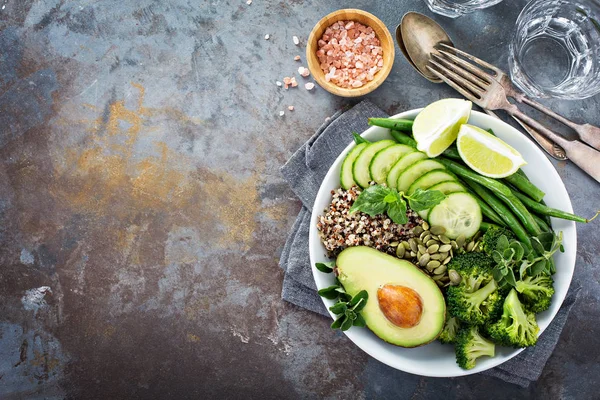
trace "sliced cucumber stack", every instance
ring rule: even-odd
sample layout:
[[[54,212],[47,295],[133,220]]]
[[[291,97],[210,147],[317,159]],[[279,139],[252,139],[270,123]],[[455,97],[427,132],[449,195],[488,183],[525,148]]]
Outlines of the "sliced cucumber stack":
[[[353,175],[353,180],[362,188],[368,187],[371,180],[371,177],[369,167],[374,156],[381,150],[392,145],[396,144],[396,142],[392,140],[381,140],[381,141],[370,143],[365,147],[362,150],[356,158],[353,163],[352,171]]]
[[[379,184],[385,183],[389,172],[392,167],[399,159],[405,155],[416,151],[415,149],[409,146],[401,144],[395,144],[378,151],[372,159],[369,168],[371,179],[372,180]]]
[[[445,235],[452,240],[462,235],[466,238],[472,237],[479,229],[482,219],[481,209],[476,199],[468,193],[462,192],[450,193],[442,202],[441,202],[430,210],[427,218],[431,226],[443,226],[446,230]]]
[[[414,182],[409,188],[407,192],[409,195],[413,193],[419,188],[424,190],[429,188],[432,186],[445,181],[452,181],[456,178],[450,173],[444,170],[434,170],[426,173],[414,181]]]
[[[386,180],[387,186],[391,188],[396,188],[398,178],[401,173],[409,166],[413,164],[418,161],[428,158],[426,154],[421,152],[416,151],[405,155],[399,159],[389,171]]]
[[[445,194],[448,194],[456,192],[465,192],[466,190],[463,185],[453,180],[452,181],[448,181],[439,183],[428,188],[428,190],[438,190]]]
[[[350,189],[352,186],[357,185],[353,178],[352,166],[354,162],[360,153],[369,143],[364,142],[357,145],[349,151],[344,160],[341,167],[340,176],[341,187],[346,190]]]
[[[444,165],[439,162],[432,159],[425,159],[417,162],[411,165],[402,172],[398,178],[396,188],[399,192],[403,192],[407,193],[407,191],[412,184],[419,178],[425,174],[430,171],[437,170],[445,170]]]

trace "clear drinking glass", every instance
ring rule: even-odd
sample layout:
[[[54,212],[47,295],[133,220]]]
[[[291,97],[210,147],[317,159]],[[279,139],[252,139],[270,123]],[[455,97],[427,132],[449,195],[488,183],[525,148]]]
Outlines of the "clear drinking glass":
[[[432,12],[443,15],[448,17],[455,18],[474,11],[492,6],[501,2],[503,0],[424,0]]]
[[[512,81],[522,90],[530,96],[539,97],[552,97],[566,99],[582,99],[600,93],[600,0],[533,0],[524,7],[517,20],[515,33],[509,49],[509,62]]]

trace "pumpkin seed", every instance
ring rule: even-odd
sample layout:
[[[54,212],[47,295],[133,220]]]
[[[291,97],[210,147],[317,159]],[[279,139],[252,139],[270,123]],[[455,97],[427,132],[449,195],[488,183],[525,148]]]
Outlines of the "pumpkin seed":
[[[430,261],[430,256],[427,252],[426,254],[423,254],[419,259],[419,264],[421,267],[425,267]]]
[[[430,234],[427,235],[422,239],[425,243],[432,239],[432,235]]]
[[[422,232],[420,236],[418,237],[422,240],[429,235],[430,235],[430,232],[429,231],[425,231],[423,232]]]
[[[446,231],[446,229],[444,227],[440,226],[432,226],[430,229],[431,232],[436,235],[443,235]]]
[[[458,248],[460,248],[464,247],[466,239],[464,235],[460,234],[456,240],[456,241]]]
[[[399,242],[397,241],[393,241],[395,242],[391,242],[389,245],[392,247],[397,247],[399,246]]]
[[[473,242],[469,242],[466,248],[467,253],[468,252],[471,252],[473,249],[475,245],[475,243]]]
[[[439,239],[442,243],[447,244],[451,243],[450,239],[444,235],[439,235]]]
[[[439,252],[441,253],[437,253],[439,254],[441,259],[445,259],[448,255],[450,253],[446,252]]]
[[[451,244],[452,249],[456,250],[458,249],[458,245],[456,241],[452,240],[450,244]]]
[[[472,251],[477,251],[478,248],[480,243],[481,243],[481,241],[477,241],[474,246]]]
[[[404,257],[406,250],[403,246],[398,246],[396,249],[396,254],[398,258],[404,258]]]
[[[408,241],[404,241],[403,240],[402,245],[406,250],[410,250],[411,248],[411,247]]]
[[[424,221],[422,225],[423,229],[425,230],[429,230],[430,228],[429,224],[425,221]]]
[[[412,258],[416,257],[416,255],[417,253],[412,251],[411,250],[410,255]]]
[[[416,225],[412,230],[413,235],[417,236],[421,234],[422,233],[424,229],[419,225]]]
[[[406,259],[410,259],[412,258],[411,253],[410,251],[406,251],[404,257]]]
[[[423,254],[428,252],[428,248],[422,245],[420,245],[419,244],[418,249],[422,254],[423,252]]]
[[[433,280],[437,281],[441,281],[442,277],[443,279],[443,275],[435,275],[437,276],[433,276]],[[439,282],[441,283],[443,282]]]
[[[422,253],[419,251],[418,250],[416,257],[418,259],[420,259],[423,254],[424,253]]]
[[[461,276],[457,271],[452,269],[448,271],[448,276],[452,285],[457,285],[462,281],[462,277]]]
[[[447,252],[451,250],[452,248],[453,247],[449,244],[444,244],[439,247],[439,252]]]
[[[441,265],[438,267],[433,271],[436,275],[440,274],[444,274],[446,272],[447,268],[447,266],[445,265]]]
[[[443,282],[439,280],[435,280],[435,276],[434,279],[434,280],[439,287],[444,287],[444,283]]]
[[[416,253],[418,249],[418,246],[415,240],[411,238],[410,240],[409,238],[410,249],[414,252]]]
[[[442,256],[440,253],[436,253],[438,254],[433,254],[429,257],[433,260],[438,260],[438,261],[444,258]]]
[[[432,260],[427,263],[427,268],[432,270],[438,268],[440,266],[440,262],[435,260]]]
[[[438,251],[440,246],[438,245],[440,244],[434,244],[430,246],[426,249],[427,252],[431,254],[439,252]]]
[[[445,260],[444,258],[443,264],[445,265],[449,263],[452,259],[452,256],[448,256]]]

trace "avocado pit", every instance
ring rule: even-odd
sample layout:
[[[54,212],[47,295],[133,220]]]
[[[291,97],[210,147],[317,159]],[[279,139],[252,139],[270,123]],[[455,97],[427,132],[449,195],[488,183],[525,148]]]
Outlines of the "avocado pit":
[[[377,296],[380,310],[391,323],[401,328],[410,328],[419,324],[423,311],[423,302],[421,296],[414,290],[408,287],[399,285],[386,284],[377,290]]]

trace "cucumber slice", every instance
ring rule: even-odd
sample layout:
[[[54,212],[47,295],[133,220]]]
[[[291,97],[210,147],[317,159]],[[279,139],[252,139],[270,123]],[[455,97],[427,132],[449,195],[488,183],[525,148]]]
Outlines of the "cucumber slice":
[[[420,188],[424,190],[436,184],[441,182],[455,180],[455,177],[450,173],[446,171],[442,170],[434,170],[425,174],[416,180],[414,182],[409,188],[407,193],[410,195],[416,191],[416,189]]]
[[[409,146],[401,144],[396,144],[385,148],[376,153],[372,159],[369,168],[371,179],[372,180],[379,184],[385,183],[389,171],[394,164],[403,156],[416,151],[415,149]]]
[[[397,143],[392,140],[382,140],[371,143],[363,149],[355,160],[352,167],[354,181],[361,187],[364,188],[368,187],[371,180],[369,169],[370,164],[372,159],[378,151]]]
[[[431,226],[443,226],[446,230],[445,235],[451,239],[455,239],[462,234],[466,238],[472,237],[479,229],[482,219],[481,209],[477,201],[471,194],[464,192],[457,192],[450,194],[440,203],[431,209],[428,216],[428,221]]]
[[[350,189],[352,186],[357,185],[353,178],[352,167],[354,162],[360,153],[369,143],[364,142],[357,145],[349,151],[344,160],[341,167],[340,176],[341,187],[346,190]]]
[[[426,189],[431,190],[438,190],[447,195],[448,194],[456,192],[465,192],[466,190],[463,186],[454,180],[448,180],[450,181],[441,182]],[[418,215],[422,218],[427,220],[429,212],[429,209],[426,210],[418,211]]]
[[[425,160],[418,161],[410,166],[403,172],[399,175],[397,183],[396,188],[399,192],[404,192],[406,193],[410,186],[419,178],[428,172],[435,170],[445,170],[444,165],[439,162],[432,159],[423,159]]]
[[[413,164],[418,161],[428,158],[426,154],[421,152],[415,151],[416,152],[409,153],[400,158],[389,171],[386,180],[387,186],[391,188],[396,188],[398,178],[401,173],[409,166]]]

